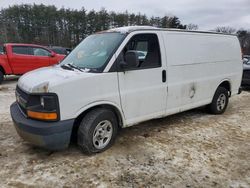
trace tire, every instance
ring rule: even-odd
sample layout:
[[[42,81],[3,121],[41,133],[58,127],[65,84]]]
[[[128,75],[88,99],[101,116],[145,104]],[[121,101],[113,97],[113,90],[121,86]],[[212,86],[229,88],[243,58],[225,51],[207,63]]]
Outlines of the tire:
[[[4,79],[4,73],[3,75],[2,71],[0,71],[0,85]]]
[[[118,123],[115,115],[111,110],[99,108],[89,112],[82,120],[78,129],[77,136],[77,142],[83,152],[87,154],[90,154],[102,152],[106,150],[113,145],[114,142],[117,134],[118,127]]]
[[[229,100],[229,93],[228,95],[229,91],[226,88],[222,87],[218,87],[214,95],[212,102],[208,107],[208,108],[210,112],[210,113],[215,114],[223,114],[225,111],[227,107]]]

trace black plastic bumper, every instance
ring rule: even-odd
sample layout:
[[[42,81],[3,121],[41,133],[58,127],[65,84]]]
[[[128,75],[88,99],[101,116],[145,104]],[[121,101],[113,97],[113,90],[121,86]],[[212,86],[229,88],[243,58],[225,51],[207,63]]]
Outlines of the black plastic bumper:
[[[249,69],[245,69],[244,71],[243,69],[242,83],[243,86],[250,86],[250,70]]]
[[[238,94],[241,94],[242,92],[242,88],[241,86],[238,90]]]
[[[11,115],[13,121],[18,134],[25,140],[29,142],[34,145],[38,146],[51,150],[61,150],[67,148],[70,142],[71,135],[74,121],[74,119],[62,121],[54,122],[44,122],[25,118],[19,108],[17,103],[16,102],[11,105],[10,109]]]
[[[244,78],[243,77],[241,85],[244,86],[250,86],[250,79]]]

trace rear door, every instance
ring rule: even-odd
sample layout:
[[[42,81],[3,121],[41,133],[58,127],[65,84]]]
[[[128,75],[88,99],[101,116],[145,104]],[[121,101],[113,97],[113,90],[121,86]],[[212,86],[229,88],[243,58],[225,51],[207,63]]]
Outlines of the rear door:
[[[28,47],[30,46],[12,46],[11,49],[9,56],[8,54],[9,61],[10,63],[14,74],[22,74],[29,71],[31,68],[32,63],[33,59],[33,56],[30,48]]]
[[[118,56],[117,61],[118,67],[121,62],[125,61],[124,57],[125,53],[129,50],[137,51],[139,60],[139,65],[129,70],[118,70],[118,76],[120,95],[122,108],[125,115],[127,125],[157,117],[164,115],[166,108],[167,90],[165,65],[162,61],[161,50],[160,52],[159,35],[156,33],[152,32],[148,33],[134,34],[124,46],[122,50]]]

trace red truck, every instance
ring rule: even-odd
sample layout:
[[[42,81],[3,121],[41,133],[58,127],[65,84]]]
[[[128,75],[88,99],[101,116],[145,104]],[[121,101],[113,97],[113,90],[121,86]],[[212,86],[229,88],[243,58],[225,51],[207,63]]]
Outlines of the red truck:
[[[4,78],[4,75],[21,75],[29,71],[42,67],[50,66],[56,64],[63,59],[64,59],[65,55],[57,54],[49,49],[43,46],[31,44],[22,44],[8,43],[3,45],[2,49],[0,52],[0,85]]]

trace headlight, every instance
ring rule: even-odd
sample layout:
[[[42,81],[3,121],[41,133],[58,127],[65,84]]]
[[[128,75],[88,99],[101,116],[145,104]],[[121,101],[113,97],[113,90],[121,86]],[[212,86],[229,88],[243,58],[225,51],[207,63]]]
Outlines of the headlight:
[[[46,82],[42,83],[38,85],[32,89],[32,93],[48,93],[49,83],[50,82]]]
[[[27,116],[34,119],[49,121],[55,121],[59,120],[59,107],[58,98],[56,94],[47,93],[45,94],[34,95],[30,96],[27,109]]]
[[[56,105],[57,100],[56,100],[55,96],[41,96],[40,99],[40,103],[44,110],[48,111],[52,111],[56,109],[57,107],[57,103]]]

